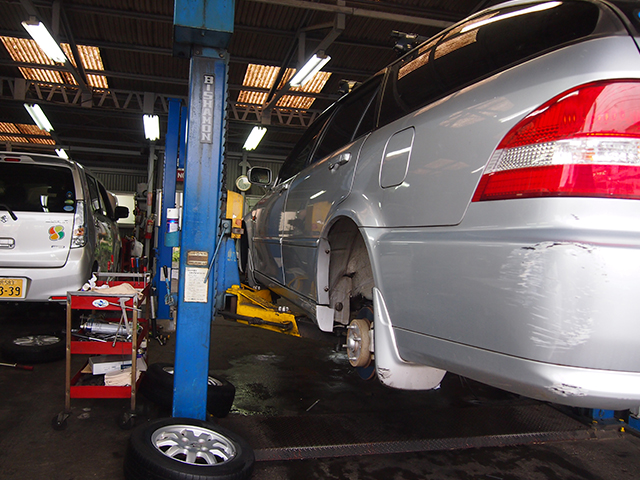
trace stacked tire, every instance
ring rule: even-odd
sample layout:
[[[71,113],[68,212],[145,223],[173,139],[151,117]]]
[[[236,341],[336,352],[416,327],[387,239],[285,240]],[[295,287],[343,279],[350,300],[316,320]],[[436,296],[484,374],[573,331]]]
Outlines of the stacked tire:
[[[174,368],[173,364],[167,363],[154,363],[149,366],[140,384],[139,391],[149,400],[166,410],[171,410],[173,399]],[[229,412],[232,406],[235,396],[235,387],[227,381],[216,377],[210,372],[208,376],[207,399],[207,412],[214,417],[221,418],[225,417]]]

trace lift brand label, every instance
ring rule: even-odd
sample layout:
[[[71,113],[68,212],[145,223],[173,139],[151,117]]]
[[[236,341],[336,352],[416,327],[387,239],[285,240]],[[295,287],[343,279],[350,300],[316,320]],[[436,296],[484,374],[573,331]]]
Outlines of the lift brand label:
[[[201,123],[200,140],[201,143],[213,143],[213,122],[214,100],[214,76],[210,75],[204,75],[202,95]]]

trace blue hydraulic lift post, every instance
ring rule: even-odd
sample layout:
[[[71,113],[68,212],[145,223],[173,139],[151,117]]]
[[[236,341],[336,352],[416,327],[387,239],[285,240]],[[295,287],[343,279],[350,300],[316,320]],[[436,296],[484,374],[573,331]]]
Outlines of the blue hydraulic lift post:
[[[186,145],[184,191],[181,242],[174,378],[173,416],[206,420],[207,387],[210,341],[210,326],[215,313],[213,301],[217,285],[217,265],[213,264],[213,256],[220,232],[220,200],[222,184],[224,126],[224,116],[226,105],[228,55],[226,51],[233,30],[234,14],[234,0],[174,0],[174,54],[190,56],[188,131]]]
[[[186,142],[187,132],[188,106],[182,106],[181,111],[181,117],[182,121],[181,124],[180,139],[180,143],[178,163],[178,168],[184,169],[185,161]]]
[[[158,255],[157,270],[155,278],[160,279],[156,284],[158,298],[157,319],[171,319],[170,307],[165,300],[167,295],[171,293],[167,288],[164,280],[163,267],[167,268],[170,273],[172,262],[172,242],[165,242],[167,218],[167,209],[175,206],[176,179],[178,160],[178,147],[180,143],[181,131],[180,115],[182,108],[182,103],[180,99],[170,98],[168,112],[168,125],[165,140],[165,153],[163,175],[161,220],[158,235]],[[176,247],[178,242],[174,242]],[[169,272],[169,281],[171,277]]]
[[[209,271],[219,233],[222,158],[224,133],[224,108],[226,100],[227,59],[219,57],[219,52],[211,52],[214,56],[195,56],[191,58],[189,124],[187,143],[181,243],[174,380],[173,416],[205,420],[206,416],[207,384],[210,342],[210,329],[214,311],[213,301],[217,278],[216,267]],[[212,112],[212,117],[203,115],[203,111]]]

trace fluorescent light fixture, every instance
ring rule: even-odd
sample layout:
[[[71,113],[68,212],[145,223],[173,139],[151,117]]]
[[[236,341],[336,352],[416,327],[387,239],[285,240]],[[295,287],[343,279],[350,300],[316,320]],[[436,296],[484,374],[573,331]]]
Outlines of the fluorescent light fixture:
[[[38,104],[24,104],[25,108],[39,128],[48,132],[53,131],[53,127],[46,116],[41,108]]]
[[[243,149],[248,150],[254,150],[258,145],[268,129],[265,127],[254,126],[247,139],[244,144]]]
[[[465,33],[471,30],[479,28],[486,25],[510,18],[536,12],[547,10],[558,6],[563,2],[559,1],[553,1],[535,5],[531,7],[501,15],[496,16],[467,25],[459,33]]]
[[[61,158],[65,159],[69,159],[67,152],[63,149],[61,148],[57,148],[56,150],[55,148],[55,153]]]
[[[323,55],[319,56],[315,53],[300,70],[298,70],[290,82],[290,86],[300,86],[311,80],[318,71],[331,60],[331,56]]]
[[[156,115],[144,115],[143,118],[145,136],[148,140],[153,141],[160,139],[160,134],[159,117]]]
[[[56,42],[47,29],[44,24],[32,18],[26,22],[22,22],[22,24],[29,34],[37,43],[40,47],[50,58],[56,62],[64,63],[67,59],[64,53],[57,42]]]

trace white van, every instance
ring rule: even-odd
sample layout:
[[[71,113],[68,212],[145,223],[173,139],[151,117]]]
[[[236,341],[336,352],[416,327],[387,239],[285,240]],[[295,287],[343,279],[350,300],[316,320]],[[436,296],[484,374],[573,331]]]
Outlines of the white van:
[[[114,198],[97,179],[76,162],[49,155],[8,152],[0,152],[0,301],[22,301],[33,302],[60,301],[66,298],[66,292],[79,290],[95,271],[115,271],[119,268],[120,242],[117,220],[128,215],[128,208],[117,206]]]

